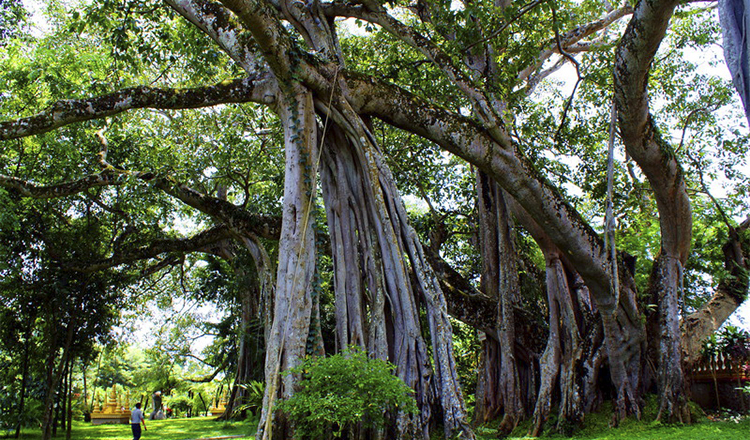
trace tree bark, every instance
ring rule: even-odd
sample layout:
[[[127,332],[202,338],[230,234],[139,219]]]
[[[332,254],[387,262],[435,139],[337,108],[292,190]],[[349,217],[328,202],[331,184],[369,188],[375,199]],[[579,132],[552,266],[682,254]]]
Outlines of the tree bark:
[[[515,311],[520,293],[520,284],[518,279],[517,254],[514,242],[512,223],[503,192],[489,176],[478,170],[477,180],[480,244],[482,263],[481,290],[497,299],[497,315],[496,319],[498,341],[485,340],[483,344],[483,369],[480,373],[482,395],[477,396],[477,408],[474,417],[485,422],[503,412],[500,430],[506,434],[513,430],[524,414],[518,374],[517,359],[515,354],[516,340]]]
[[[362,337],[365,308],[369,304],[374,321],[366,334],[371,339],[365,342],[370,352],[376,355],[386,354],[397,367],[396,374],[415,390],[420,412],[418,420],[412,420],[403,414],[399,414],[397,431],[401,437],[418,435],[428,438],[434,404],[438,403],[442,409],[444,427],[448,435],[466,430],[463,402],[457,380],[451,347],[443,341],[452,340],[444,298],[414,232],[410,227],[391,177],[362,122],[355,120],[353,125],[363,132],[353,135],[334,129],[332,139],[327,138],[322,179],[332,239],[332,247],[336,264],[343,264],[342,259],[362,255],[352,262],[363,272],[371,298],[370,304],[363,302],[365,287],[347,273],[341,270],[335,272],[340,340],[350,342]],[[434,373],[428,355],[419,320],[419,301],[424,301],[432,340]],[[355,195],[363,196],[357,204],[350,203]],[[377,316],[386,317],[382,324]]]
[[[679,308],[678,299],[681,294],[678,290],[681,286],[682,274],[682,264],[674,258],[661,254],[655,260],[650,285],[653,292],[650,296],[658,298],[658,335],[652,335],[658,342],[657,381],[661,397],[657,420],[664,418],[668,420],[676,419],[681,423],[690,423],[690,414],[687,404],[687,393],[682,364],[681,344],[679,326]],[[675,281],[681,284],[675,286]]]
[[[290,397],[299,378],[289,374],[280,379],[280,373],[300,364],[304,357],[312,309],[311,295],[312,279],[315,269],[315,244],[313,226],[313,202],[318,163],[317,132],[313,106],[312,95],[297,85],[292,84],[280,97],[279,113],[284,127],[286,162],[282,228],[279,246],[279,257],[275,295],[273,321],[267,342],[265,366],[266,387],[263,408],[256,438],[266,440],[277,434],[282,435],[288,431],[286,421],[274,416],[272,409],[276,399]]]

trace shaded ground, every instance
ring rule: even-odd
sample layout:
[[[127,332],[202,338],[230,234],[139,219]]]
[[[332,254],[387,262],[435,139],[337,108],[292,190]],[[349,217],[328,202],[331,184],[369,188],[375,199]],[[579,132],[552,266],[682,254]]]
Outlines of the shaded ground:
[[[249,435],[254,434],[258,422],[220,422],[212,418],[192,418],[188,419],[146,420],[148,430],[143,431],[142,440],[179,440],[217,438],[239,438],[237,436],[246,436],[250,439]],[[82,422],[73,422],[72,440],[132,440],[130,425],[99,425],[95,426]],[[21,440],[36,440],[41,439],[41,433],[38,429],[22,432]],[[64,432],[59,431],[56,440],[65,440]]]
[[[665,425],[656,422],[626,420],[621,426],[615,429],[609,427],[609,416],[605,414],[589,415],[586,422],[587,426],[572,437],[567,437],[557,434],[542,438],[582,440],[731,440],[750,439],[750,418],[724,418],[718,421],[714,421],[704,418],[698,423],[689,426]],[[144,431],[143,440],[193,440],[242,438],[252,440],[251,435],[255,430],[258,421],[244,422],[218,422],[211,418],[194,418],[190,419],[173,419],[157,421],[147,421],[148,431]],[[129,425],[104,425],[94,426],[80,422],[74,422],[72,440],[132,440]],[[498,438],[496,429],[489,427],[477,428],[478,440],[494,440]],[[41,436],[39,430],[24,432],[20,438],[26,440],[40,440]],[[531,438],[522,436],[528,427],[520,426],[508,440],[523,440]],[[56,439],[65,439],[64,433],[58,432]]]
[[[690,425],[669,425],[655,422],[645,414],[643,421],[626,420],[617,428],[610,427],[611,413],[606,412],[599,414],[589,414],[585,422],[586,426],[578,431],[571,437],[558,434],[547,435],[541,438],[558,439],[585,440],[737,440],[750,439],[750,417],[728,416],[721,417],[700,415],[696,417],[697,422]],[[487,440],[499,438],[496,430],[487,427],[478,429],[478,439]],[[528,430],[529,426],[522,425],[515,430],[512,436],[506,438],[506,440],[524,440],[532,438],[523,436]]]

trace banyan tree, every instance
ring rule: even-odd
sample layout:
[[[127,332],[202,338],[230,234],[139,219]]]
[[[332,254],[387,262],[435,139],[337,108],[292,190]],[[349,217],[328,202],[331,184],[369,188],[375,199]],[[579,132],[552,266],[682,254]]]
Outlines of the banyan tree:
[[[81,61],[93,79],[71,87],[52,87],[45,65],[37,66],[42,83],[27,80],[21,42],[4,47],[5,82],[14,86],[0,95],[1,188],[9,198],[69,202],[83,217],[104,210],[116,219],[105,259],[61,258],[59,264],[77,272],[91,272],[141,261],[153,261],[156,269],[179,263],[181,255],[199,251],[230,260],[249,254],[242,318],[263,323],[265,392],[257,439],[291,438],[295,425],[274,409],[274,402],[292,396],[301,377],[284,373],[310,356],[355,345],[395,365],[394,373],[415,391],[419,414],[390,414],[394,426],[379,433],[386,438],[429,438],[435,432],[474,439],[452,345],[454,322],[460,321],[482,334],[474,423],[501,418],[501,429],[509,433],[521,420],[532,419],[532,433],[539,434],[554,411],[558,430],[577,425],[606,398],[613,401],[617,419],[640,416],[645,392],[658,391],[660,419],[689,421],[685,369],[700,350],[701,341],[725,321],[745,298],[748,282],[747,222],[738,224],[732,215],[743,215],[741,193],[733,211],[718,222],[724,232],[724,269],[695,308],[685,307],[696,204],[712,207],[703,171],[713,157],[741,161],[746,148],[739,118],[714,114],[736,102],[726,83],[694,70],[690,60],[716,40],[718,18],[710,8],[668,0],[630,2],[480,1],[165,0],[133,1],[122,0],[55,10],[62,43],[103,56],[106,68]],[[474,276],[458,270],[444,245],[452,236],[436,207],[429,206],[431,222],[416,224],[404,200],[403,169],[393,169],[400,159],[405,169],[427,161],[437,168],[460,162],[471,178],[455,183],[472,196],[470,243],[479,259]],[[193,236],[137,231],[135,209],[181,210],[183,216],[199,216]],[[652,254],[630,255],[627,240],[638,240],[636,213],[654,224]],[[281,198],[254,197],[253,177],[277,166]],[[209,145],[213,156],[186,153],[174,162],[160,150],[162,145]],[[331,258],[332,302],[323,305],[319,277],[321,257]],[[395,142],[405,151],[428,147],[434,154],[410,161],[393,157]],[[322,343],[321,315],[334,317],[333,347]],[[209,135],[188,124],[211,120],[218,128]],[[232,162],[239,149],[252,149],[254,157],[246,162]],[[239,362],[238,380],[249,376],[249,362]],[[39,36],[35,42],[49,50],[55,39]],[[47,171],[29,157],[43,155]],[[204,182],[224,174],[221,186]],[[529,303],[528,289],[542,293]],[[241,358],[252,349],[240,342]]]

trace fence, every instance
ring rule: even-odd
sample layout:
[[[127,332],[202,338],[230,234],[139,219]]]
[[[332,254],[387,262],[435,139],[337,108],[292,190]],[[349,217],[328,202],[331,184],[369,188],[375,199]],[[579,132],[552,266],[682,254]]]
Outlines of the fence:
[[[725,381],[731,380],[735,382],[739,381],[743,382],[750,381],[750,365],[740,361],[735,361],[720,353],[707,359],[705,358],[699,362],[688,372],[688,376],[694,381],[713,380],[713,379]]]

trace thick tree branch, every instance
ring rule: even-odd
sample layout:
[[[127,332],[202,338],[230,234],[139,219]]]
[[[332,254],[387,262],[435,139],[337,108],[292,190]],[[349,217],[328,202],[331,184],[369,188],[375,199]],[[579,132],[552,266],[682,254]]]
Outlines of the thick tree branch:
[[[157,240],[142,246],[121,249],[107,259],[83,264],[65,264],[66,269],[82,272],[94,272],[133,262],[149,259],[167,253],[174,253],[185,254],[193,252],[215,253],[211,250],[220,242],[234,237],[233,232],[227,226],[218,226],[200,233],[190,238]]]
[[[750,216],[743,223],[736,228],[730,227],[728,241],[722,248],[724,255],[727,274],[718,283],[716,291],[710,300],[698,310],[684,318],[681,324],[682,340],[686,363],[690,364],[698,360],[701,352],[703,342],[723,324],[742,302],[747,299],[748,287],[750,280],[750,244],[747,239],[747,232],[750,227]]]
[[[0,141],[41,134],[72,123],[107,117],[129,110],[138,108],[181,109],[198,108],[230,103],[255,102],[265,102],[269,93],[270,80],[255,78],[244,78],[223,82],[210,86],[186,89],[160,89],[143,86],[125,89],[114,93],[94,98],[58,101],[45,110],[33,116],[10,121],[0,122]]]
[[[90,175],[74,181],[64,182],[58,184],[46,186],[39,186],[31,182],[9,176],[0,175],[0,187],[4,188],[24,197],[39,199],[45,199],[63,197],[79,193],[91,188],[118,185],[124,182],[120,173],[110,170],[106,170],[101,173]]]
[[[350,73],[347,77],[348,83],[358,101],[354,103],[359,111],[375,116],[390,124],[431,140],[443,148],[475,165],[493,177],[534,219],[545,230],[556,245],[565,252],[598,300],[600,309],[616,308],[615,299],[609,289],[609,275],[605,250],[601,239],[582,217],[539,175],[537,170],[509,142],[501,147],[487,131],[471,119],[441,109],[398,87],[372,78],[359,76]]]
[[[281,85],[287,84],[292,78],[294,72],[298,67],[300,52],[294,43],[291,37],[281,24],[276,11],[272,9],[268,2],[262,1],[225,0],[221,2],[236,15],[247,29],[251,32],[256,43],[260,49],[262,55]]]
[[[690,247],[691,227],[691,210],[681,167],[671,146],[661,135],[650,115],[647,90],[648,72],[658,48],[666,33],[667,26],[678,2],[673,0],[653,1],[639,1],[632,19],[617,49],[614,76],[618,122],[623,142],[629,154],[638,164],[651,183],[659,209],[662,232],[662,246],[666,253],[684,264]]]
[[[258,53],[250,32],[243,28],[227,8],[217,2],[206,0],[164,0],[167,4],[219,44],[224,51],[247,72],[252,75],[265,69],[265,64]]]

